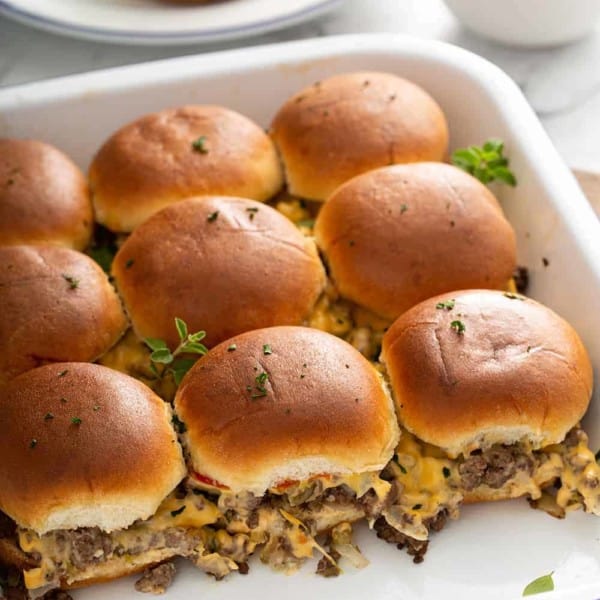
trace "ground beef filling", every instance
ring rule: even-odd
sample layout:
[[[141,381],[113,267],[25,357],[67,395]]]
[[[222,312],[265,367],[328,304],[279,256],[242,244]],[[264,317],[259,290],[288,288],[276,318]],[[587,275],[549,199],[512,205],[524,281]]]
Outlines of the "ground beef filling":
[[[531,476],[536,466],[532,454],[525,451],[518,445],[507,446],[496,444],[488,449],[475,451],[459,467],[463,490],[470,491],[484,484],[493,489],[499,489],[508,481],[516,476],[521,471]]]
[[[413,557],[413,562],[416,564],[422,563],[428,548],[429,540],[418,540],[400,532],[387,523],[384,517],[380,517],[375,521],[374,528],[379,538],[389,543],[395,544],[400,551],[406,548],[408,555]],[[437,532],[441,531],[447,522],[448,514],[447,510],[443,510],[434,517],[427,520],[425,524],[428,530]]]
[[[164,593],[173,581],[176,573],[176,568],[173,562],[167,562],[155,567],[146,569],[141,577],[135,584],[135,589],[140,592],[156,594],[160,594]]]

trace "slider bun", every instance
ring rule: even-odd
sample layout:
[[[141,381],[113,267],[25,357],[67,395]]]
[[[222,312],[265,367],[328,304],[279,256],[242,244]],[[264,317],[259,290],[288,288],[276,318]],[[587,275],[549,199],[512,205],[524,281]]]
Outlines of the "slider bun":
[[[300,481],[319,474],[350,474],[381,470],[391,458],[399,436],[391,400],[380,376],[368,360],[346,342],[321,331],[300,327],[274,327],[252,331],[227,340],[198,361],[185,377],[175,397],[175,412],[188,428],[183,441],[190,456],[192,470],[228,486],[234,492],[249,491],[261,496],[271,486],[289,480]],[[256,380],[262,373],[268,373],[267,381]],[[265,354],[267,345],[273,353]],[[260,385],[266,393],[261,396]]]
[[[316,240],[329,266],[332,279],[342,295],[386,318],[393,319],[420,301],[446,291],[473,288],[505,289],[516,265],[516,244],[514,231],[504,216],[498,201],[484,185],[460,169],[441,163],[421,163],[386,167],[358,176],[338,189],[326,202],[317,219],[315,229]]]
[[[96,527],[106,531],[127,527],[136,520],[148,518],[184,476],[185,468],[181,451],[170,423],[171,409],[146,386],[131,377],[99,365],[84,363],[60,363],[41,367],[17,377],[0,391],[0,456],[0,508],[20,525],[42,534],[51,530]],[[78,425],[72,418],[82,419]],[[32,448],[32,440],[38,441]]]
[[[72,361],[94,361],[105,353],[120,338],[128,325],[118,297],[101,268],[89,257],[74,250],[53,246],[7,246],[0,248],[0,335],[3,350],[0,354],[0,384],[25,371],[49,362]]]
[[[243,115],[219,106],[186,106],[147,115],[125,126],[110,137],[101,148],[91,164],[89,175],[97,221],[114,231],[129,232],[159,210],[186,197],[218,194],[247,197],[261,202],[269,198],[281,188],[283,181],[281,169],[273,143],[260,127]],[[193,143],[204,136],[204,152],[193,147]]]
[[[35,140],[0,139],[0,245],[45,243],[59,245],[81,250],[87,246],[91,238],[93,225],[93,213],[85,177],[78,167],[64,154],[53,146]]]
[[[374,72],[359,72],[334,76],[302,90],[293,96],[280,108],[271,126],[271,135],[278,148],[283,160],[289,190],[293,194],[307,199],[324,200],[340,185],[358,174],[386,165],[422,161],[440,161],[446,158],[448,143],[448,129],[444,114],[433,98],[417,85],[394,75]]]
[[[325,275],[314,242],[304,237],[290,221],[270,206],[246,199],[225,197],[204,197],[184,200],[159,212],[134,231],[117,253],[112,268],[116,283],[138,336],[164,339],[173,349],[179,342],[173,319],[178,317],[186,321],[190,332],[206,330],[205,344],[212,345],[239,333],[260,327],[283,324],[297,325],[309,315],[325,284]]]
[[[530,299],[496,291],[472,290],[445,294],[420,303],[397,319],[383,338],[382,358],[390,378],[400,423],[422,440],[440,447],[453,457],[498,443],[505,445],[527,440],[536,448],[562,441],[567,433],[583,416],[590,400],[592,388],[592,371],[589,358],[578,335],[569,324],[548,308]],[[453,309],[436,308],[437,303],[455,300]],[[450,325],[458,320],[466,327],[462,335]]]

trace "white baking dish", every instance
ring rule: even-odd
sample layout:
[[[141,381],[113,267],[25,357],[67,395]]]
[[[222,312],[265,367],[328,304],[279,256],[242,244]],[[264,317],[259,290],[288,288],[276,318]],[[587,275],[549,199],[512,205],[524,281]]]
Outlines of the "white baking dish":
[[[334,73],[362,69],[390,71],[407,77],[424,86],[440,102],[450,121],[452,148],[479,141],[491,136],[503,138],[519,183],[515,190],[503,187],[496,190],[518,235],[520,264],[528,265],[531,277],[530,294],[554,308],[575,325],[590,351],[597,375],[600,365],[600,225],[569,172],[557,154],[516,85],[499,70],[479,57],[448,45],[388,35],[371,35],[321,39],[184,58],[98,72],[0,91],[0,135],[38,138],[58,145],[85,167],[101,142],[120,125],[144,113],[184,103],[219,103],[241,111],[266,126],[280,103],[300,87]],[[576,512],[562,522],[529,508],[525,500],[464,507],[461,519],[434,537],[424,564],[415,566],[407,556],[363,529],[357,539],[372,565],[361,571],[351,570],[337,579],[326,580],[313,575],[311,567],[292,577],[275,574],[259,564],[253,564],[251,574],[216,582],[189,567],[183,569],[166,599],[285,598],[291,600],[311,598],[434,600],[495,600],[520,597],[526,583],[553,570],[556,592],[541,597],[592,600],[600,596],[600,519]],[[130,579],[77,592],[82,599],[139,598]],[[592,435],[592,449],[600,445],[600,399],[597,391],[586,424]]]

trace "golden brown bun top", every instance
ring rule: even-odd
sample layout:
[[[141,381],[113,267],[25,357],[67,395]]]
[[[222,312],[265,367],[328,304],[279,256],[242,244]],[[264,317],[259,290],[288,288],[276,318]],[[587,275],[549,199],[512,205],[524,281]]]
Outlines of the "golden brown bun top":
[[[239,333],[264,326],[300,324],[312,309],[325,284],[325,276],[314,242],[304,237],[290,221],[270,206],[246,199],[225,197],[206,197],[185,200],[163,210],[136,229],[119,250],[113,263],[113,275],[137,334],[142,338],[150,337],[164,339],[173,349],[179,341],[174,324],[175,316],[185,320],[191,332],[206,330],[206,344],[212,345]]]
[[[444,115],[437,103],[420,87],[391,73],[359,72],[334,76],[304,89],[293,96],[280,108],[271,126],[271,135],[277,146],[283,159],[289,191],[297,196],[317,200],[324,200],[340,185],[354,176],[375,168],[397,163],[445,160],[448,143],[448,129]]]
[[[473,288],[505,289],[516,265],[516,243],[514,231],[504,216],[498,201],[482,183],[460,169],[441,163],[419,163],[385,167],[357,177],[340,187],[325,203],[316,221],[315,236],[329,266],[332,279],[342,295],[384,317],[393,319],[418,302],[445,291]]]
[[[185,468],[180,448],[170,422],[170,408],[145,385],[126,375],[98,365],[85,363],[59,363],[38,368],[18,377],[0,390],[0,482],[0,508],[21,526],[43,533],[50,530],[97,526],[107,531],[126,527],[136,520],[150,517],[164,498],[184,476]]]
[[[259,126],[243,115],[219,106],[184,106],[147,115],[125,126],[110,137],[95,156],[90,168],[90,182],[97,220],[113,231],[129,232],[162,208],[184,198],[205,195],[226,195],[247,197],[259,201],[267,200],[281,188],[284,179],[273,143]]]
[[[561,441],[586,411],[592,392],[592,371],[590,361],[579,337],[570,325],[547,307],[522,296],[494,291],[473,290],[448,293],[421,303],[402,315],[384,335],[382,357],[389,373],[399,419],[406,428],[425,441],[443,448],[452,456],[496,444],[529,440],[535,448]]]
[[[128,325],[117,295],[101,268],[89,257],[76,251],[56,246],[0,246],[0,338],[2,345],[0,356],[0,384],[25,371],[49,362],[76,361],[94,361],[106,352],[120,337]]]
[[[272,485],[289,480],[304,480],[313,475],[356,473],[381,469],[390,459],[398,440],[398,431],[391,401],[380,376],[369,362],[349,344],[327,333],[302,327],[275,327],[252,331],[225,341],[198,361],[185,377],[175,398],[175,411],[187,427],[184,443],[189,451],[193,470],[230,488],[235,492],[248,490],[260,495]]]
[[[0,245],[45,243],[59,245],[81,250],[87,246],[91,238],[93,225],[93,213],[85,177],[77,166],[57,148],[39,141],[0,138]]]

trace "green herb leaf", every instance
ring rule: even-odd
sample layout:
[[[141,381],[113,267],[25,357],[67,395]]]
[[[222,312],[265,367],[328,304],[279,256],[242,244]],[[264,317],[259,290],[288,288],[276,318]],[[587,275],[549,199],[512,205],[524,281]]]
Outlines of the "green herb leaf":
[[[208,148],[206,144],[207,140],[207,137],[203,135],[198,138],[191,144],[194,151],[202,154],[206,154],[209,152]]]
[[[502,141],[497,139],[489,139],[484,143],[482,147],[472,146],[455,150],[452,155],[451,160],[452,164],[471,174],[482,182],[486,184],[492,181],[497,180],[511,186],[516,186],[517,182],[516,177],[509,168],[509,160],[503,155],[504,149],[504,145]]]
[[[170,370],[172,372],[174,380],[177,386],[181,383],[182,379],[195,363],[197,359],[181,358],[176,358],[174,361]]]
[[[74,425],[81,425],[82,421],[83,420],[79,417],[72,417],[71,419],[71,423]]]
[[[74,289],[78,288],[80,281],[80,280],[74,277],[67,274],[62,274],[62,276],[69,284],[69,289]]]
[[[401,204],[400,209],[400,214],[404,214],[408,209],[408,205],[406,204]]]
[[[206,337],[206,333],[204,331],[201,331],[191,334],[188,335],[188,340],[191,342],[198,342],[205,338]]]
[[[181,341],[185,340],[188,336],[188,331],[187,324],[181,319],[177,317],[175,317],[175,324]]]
[[[46,420],[46,421],[54,419],[54,414],[50,412],[49,412],[45,414],[44,420]]]
[[[68,373],[68,369],[66,369],[58,373],[58,377],[63,377]]]
[[[125,266],[126,269],[130,269],[133,265],[135,261],[131,258],[126,261]]]
[[[167,345],[163,340],[154,338],[146,338],[145,340],[144,338],[144,343],[152,350],[159,350],[167,348]]]
[[[264,344],[263,347],[263,354],[265,355],[269,355],[273,354],[271,347],[269,344]]]
[[[451,470],[447,467],[443,467],[442,472],[445,479],[449,478],[451,474]]]
[[[227,350],[228,352],[232,352],[236,350],[237,349],[237,345],[236,344],[232,344],[228,346]]]
[[[204,355],[209,351],[203,344],[192,342],[186,342],[181,348],[181,352],[186,353],[192,353],[197,354]]]
[[[171,352],[168,348],[163,348],[153,351],[150,357],[153,362],[164,364],[170,364],[173,360],[173,356]]]
[[[549,573],[551,574],[544,575],[536,579],[531,582],[525,587],[523,591],[522,596],[528,596],[546,592],[553,591],[554,589],[554,584],[552,576],[553,572]]]
[[[400,469],[403,474],[407,474],[407,470],[406,469],[402,464],[398,463],[397,463]]]
[[[33,438],[30,442],[29,447],[32,449],[36,447],[38,443],[37,439]]]
[[[453,309],[455,305],[455,301],[456,300],[452,299],[451,300],[443,301],[436,304],[436,309],[449,311]]]
[[[297,222],[297,226],[299,227],[303,227],[311,229],[314,228],[315,223],[315,219],[304,219],[306,220],[301,220]]]
[[[456,331],[459,335],[463,335],[466,329],[466,328],[463,322],[459,320],[456,320],[451,322],[450,327]]]
[[[422,504],[418,503],[418,504],[413,505],[412,509],[415,510],[420,510],[422,508]]]
[[[218,218],[219,212],[218,210],[209,214],[207,218],[207,221],[212,223],[213,222]]]

